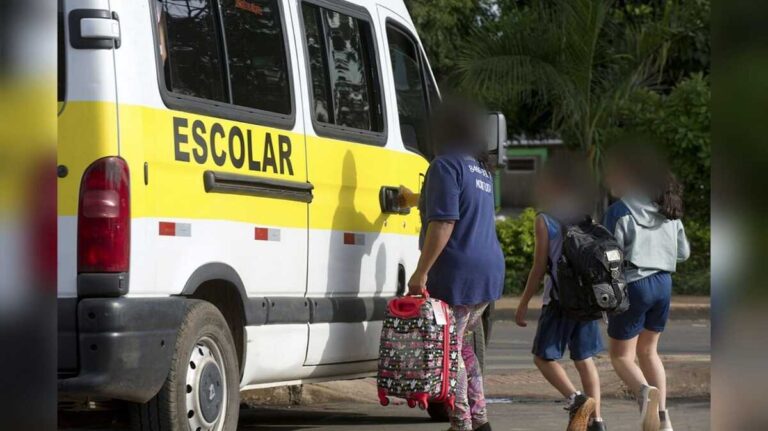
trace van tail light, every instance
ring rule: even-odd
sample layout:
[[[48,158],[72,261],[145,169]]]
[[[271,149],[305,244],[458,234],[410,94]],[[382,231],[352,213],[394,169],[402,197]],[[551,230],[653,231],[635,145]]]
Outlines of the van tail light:
[[[89,166],[82,178],[79,197],[78,220],[78,273],[109,272],[127,272],[129,267],[130,237],[130,216],[129,171],[126,161],[119,157],[107,157],[98,160]]]

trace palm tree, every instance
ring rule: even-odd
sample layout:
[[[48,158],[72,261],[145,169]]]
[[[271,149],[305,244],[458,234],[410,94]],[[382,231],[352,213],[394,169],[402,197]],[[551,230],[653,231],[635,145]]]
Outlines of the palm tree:
[[[468,40],[458,52],[456,69],[451,79],[459,91],[471,94],[497,106],[524,106],[547,113],[552,122],[551,128],[562,136],[566,142],[587,152],[593,167],[598,166],[606,132],[616,125],[616,111],[632,92],[640,87],[653,85],[664,65],[668,46],[669,18],[674,8],[674,1],[667,2],[662,20],[651,23],[617,25],[617,20],[611,19],[612,0],[534,0],[527,6],[519,6],[509,15],[509,24],[481,29]]]

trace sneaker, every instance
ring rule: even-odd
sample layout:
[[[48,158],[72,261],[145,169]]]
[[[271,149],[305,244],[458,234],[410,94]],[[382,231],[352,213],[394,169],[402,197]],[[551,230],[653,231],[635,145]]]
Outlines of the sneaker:
[[[641,429],[644,431],[659,431],[661,426],[659,411],[659,400],[660,394],[658,389],[652,386],[644,385],[641,391],[639,400],[641,416]]]
[[[663,410],[659,412],[660,421],[661,423],[660,427],[660,431],[673,431],[673,429],[669,415],[669,411],[667,410]]]
[[[607,431],[607,427],[603,421],[594,421],[588,426],[587,431]]]
[[[573,403],[568,407],[569,415],[569,423],[566,431],[587,431],[589,421],[595,410],[596,404],[595,400],[582,394],[580,394],[575,397]]]

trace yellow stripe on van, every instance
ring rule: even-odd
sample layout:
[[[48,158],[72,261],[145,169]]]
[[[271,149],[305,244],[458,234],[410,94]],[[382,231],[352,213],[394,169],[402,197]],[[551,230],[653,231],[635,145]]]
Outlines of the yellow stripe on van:
[[[374,146],[324,138],[309,137],[280,129],[177,111],[120,104],[120,155],[127,160],[130,169],[132,218],[141,217],[238,221],[269,226],[298,228],[306,226],[309,217],[309,228],[364,232],[385,232],[411,235],[419,233],[418,211],[413,210],[410,215],[382,215],[377,194],[382,186],[405,185],[413,190],[419,190],[419,173],[426,171],[427,161],[418,155]],[[59,189],[59,215],[76,215],[79,182],[84,168],[100,157],[117,154],[116,146],[105,147],[103,143],[117,138],[105,132],[115,125],[107,121],[108,104],[93,102],[68,102],[65,121],[60,121],[63,154],[59,162],[71,164],[71,174]],[[208,170],[267,178],[312,183],[314,199],[311,204],[270,198],[205,192],[202,174]],[[98,120],[105,121],[101,137],[84,137],[77,130],[94,130],[87,126]],[[148,185],[144,183],[144,167],[147,163]]]
[[[58,215],[76,215],[80,183],[83,173],[91,163],[100,158],[118,154],[117,117],[116,104],[108,102],[68,102],[58,119],[57,163],[67,169],[67,176],[58,178]]]

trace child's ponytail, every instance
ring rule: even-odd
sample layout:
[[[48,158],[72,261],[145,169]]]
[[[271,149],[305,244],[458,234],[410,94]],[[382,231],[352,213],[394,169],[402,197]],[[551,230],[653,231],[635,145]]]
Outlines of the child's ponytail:
[[[658,205],[660,213],[671,220],[682,219],[684,211],[683,202],[683,186],[672,172],[668,172],[666,176],[666,181],[662,186],[659,194],[655,202]]]

